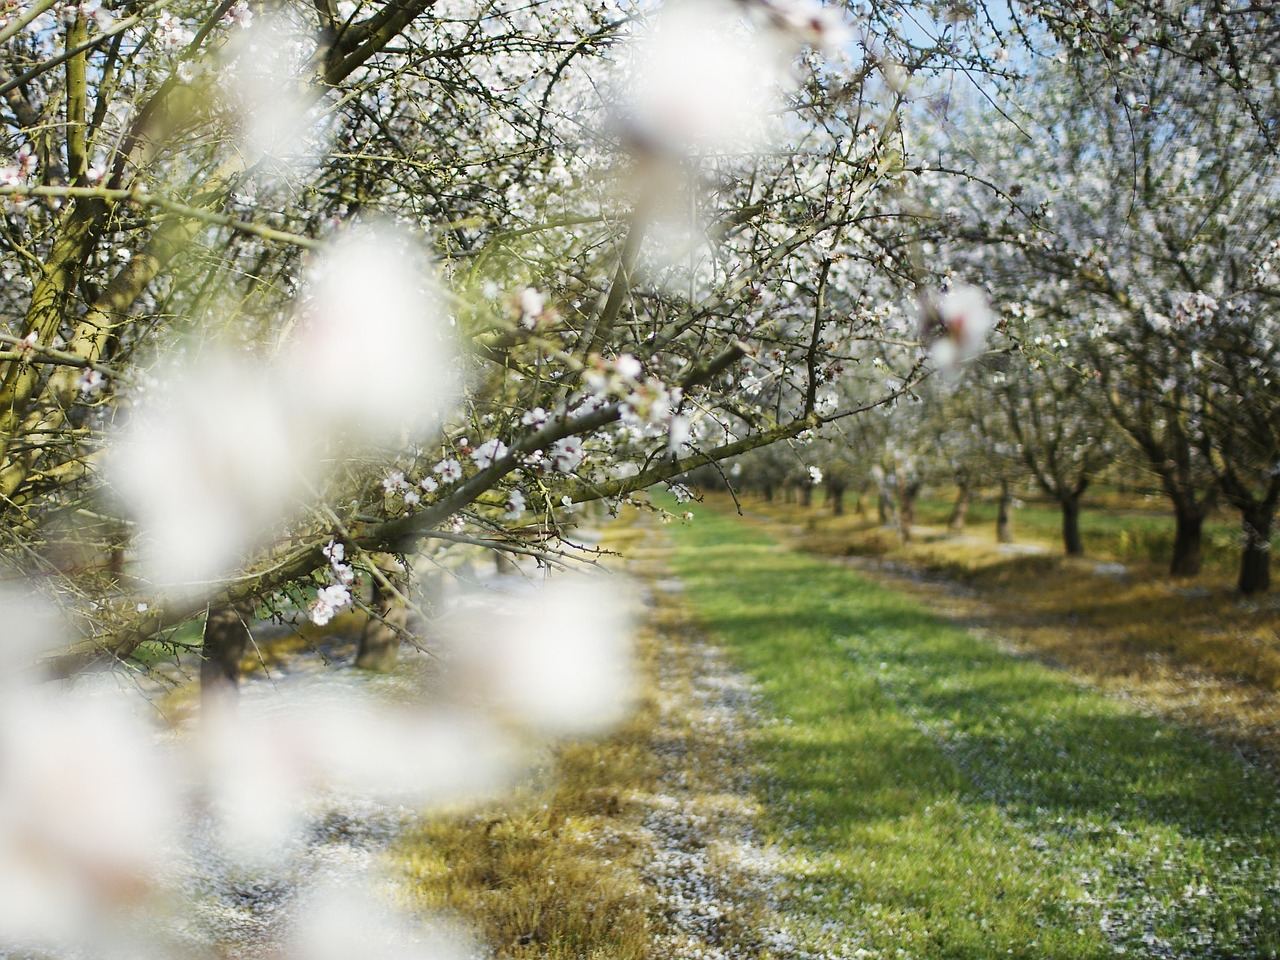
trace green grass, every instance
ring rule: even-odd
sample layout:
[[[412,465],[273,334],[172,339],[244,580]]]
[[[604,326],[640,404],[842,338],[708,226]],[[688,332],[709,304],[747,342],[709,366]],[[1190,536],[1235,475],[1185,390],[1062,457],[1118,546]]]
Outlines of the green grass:
[[[1094,559],[1167,568],[1172,559],[1176,523],[1171,510],[1164,501],[1154,501],[1148,509],[1119,509],[1092,501],[1086,495],[1080,517],[1081,534],[1087,554]],[[1206,572],[1235,574],[1240,562],[1240,524],[1233,511],[1223,511],[1220,515],[1205,521],[1202,534],[1202,565]],[[1030,501],[1014,510],[1014,527],[1016,539],[1040,541],[1056,551],[1061,549],[1061,513],[1056,504]],[[989,531],[994,538],[996,503],[979,499],[969,509],[966,532]],[[941,499],[923,499],[917,505],[917,523],[940,526],[947,522],[952,508],[951,502]],[[1279,533],[1274,541],[1280,550]]]
[[[811,949],[836,950],[841,956],[943,958],[1061,958],[1114,956],[1275,957],[1280,951],[1280,818],[1276,782],[1194,733],[1148,717],[1029,660],[1012,658],[933,615],[918,602],[872,586],[839,564],[791,552],[736,519],[699,507],[693,524],[671,526],[677,545],[675,564],[693,609],[762,685],[773,720],[760,729],[756,746],[767,789],[771,837],[782,846],[788,879],[783,907],[805,918],[795,933]]]

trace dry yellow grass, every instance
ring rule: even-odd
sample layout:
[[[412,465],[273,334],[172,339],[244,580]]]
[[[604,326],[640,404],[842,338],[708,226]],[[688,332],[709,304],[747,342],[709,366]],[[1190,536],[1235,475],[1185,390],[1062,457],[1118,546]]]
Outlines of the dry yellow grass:
[[[1280,762],[1280,607],[1275,597],[1241,600],[1227,576],[1210,574],[1194,581],[1168,579],[1160,570],[1131,566],[1122,577],[1099,569],[1095,562],[1058,556],[1052,543],[1043,553],[1002,551],[984,530],[981,536],[948,537],[936,529],[918,529],[912,543],[902,546],[895,531],[856,516],[833,517],[823,508],[746,501],[748,517],[766,517],[788,530],[794,543],[804,549],[857,562],[867,573],[892,581],[893,586],[928,595],[932,604],[1020,650],[1061,666],[1119,694],[1140,698],[1163,712],[1194,723],[1272,763]]]
[[[519,789],[477,813],[433,816],[399,842],[392,854],[398,868],[407,878],[415,907],[461,918],[497,958],[649,960],[651,895],[642,882],[637,853],[644,841],[634,795],[651,781],[655,773],[647,744],[657,708],[651,687],[642,694],[635,715],[607,739],[562,745],[548,750],[539,770]],[[650,625],[639,638],[639,668],[645,676],[652,676],[656,642]]]

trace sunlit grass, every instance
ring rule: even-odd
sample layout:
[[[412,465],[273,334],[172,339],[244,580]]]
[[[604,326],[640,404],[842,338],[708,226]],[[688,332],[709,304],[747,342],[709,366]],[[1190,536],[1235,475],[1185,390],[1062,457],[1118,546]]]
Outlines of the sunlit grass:
[[[1211,569],[1195,580],[1170,580],[1162,566],[1137,563],[1120,572],[1098,567],[1098,561],[1117,562],[1118,554],[1097,550],[1086,560],[1061,557],[1057,541],[1031,537],[1031,524],[1020,524],[1017,545],[1006,549],[995,543],[992,526],[971,524],[963,537],[947,536],[939,526],[921,528],[912,543],[903,546],[894,530],[852,513],[838,518],[823,509],[747,501],[748,509],[794,525],[799,545],[810,551],[835,556],[871,556],[897,561],[977,589],[1006,615],[1006,623],[1028,647],[1051,659],[1094,676],[1161,680],[1169,664],[1182,665],[1230,682],[1242,681],[1249,687],[1220,702],[1221,709],[1255,711],[1280,690],[1280,607],[1268,596],[1242,601],[1234,590],[1235,572]],[[1126,513],[1095,516],[1094,523],[1116,532],[1158,521]],[[942,510],[938,507],[921,511],[921,519],[938,520]],[[1253,726],[1270,727],[1274,722],[1259,716]],[[1027,553],[1025,547],[1043,547],[1041,552]],[[1018,515],[1036,515],[1028,508]]]
[[[1175,528],[1173,516],[1165,501],[1141,496],[1097,493],[1086,497],[1080,517],[1081,536],[1089,559],[1122,563],[1155,574],[1167,570],[1172,557]],[[1235,581],[1240,557],[1240,525],[1237,518],[1224,509],[1208,517],[1203,527],[1202,553],[1203,571],[1214,581],[1222,579]],[[1021,502],[1012,515],[1016,541],[1041,547],[1051,553],[1062,553],[1061,514],[1056,505],[1040,498]],[[994,543],[997,506],[992,494],[976,496],[968,511],[964,534],[973,541]],[[852,498],[844,518],[833,518],[832,529],[877,529],[874,499],[864,498],[860,505]],[[948,522],[953,504],[946,499],[922,498],[916,503],[916,524],[941,529]],[[799,521],[831,513],[818,496],[810,508],[778,499],[762,506],[774,515]],[[757,500],[746,501],[754,508],[763,504]],[[886,529],[885,547],[893,545]],[[1280,533],[1276,534],[1275,545],[1280,549]]]
[[[1148,567],[1155,573],[1167,570],[1172,558],[1175,528],[1173,515],[1165,500],[1101,494],[1085,498],[1080,517],[1081,533],[1086,552],[1092,559]],[[1202,563],[1206,574],[1235,579],[1240,557],[1240,522],[1231,510],[1220,511],[1206,520],[1202,532]],[[1061,513],[1055,504],[1033,499],[1014,510],[1014,526],[1017,539],[1042,544],[1054,552],[1061,552]],[[981,498],[969,508],[968,533],[994,540],[996,504],[989,498]],[[922,499],[917,508],[919,523],[941,526],[946,523],[953,505],[943,499]]]
[[[952,958],[1149,956],[1268,957],[1280,951],[1280,818],[1274,781],[1193,732],[1150,718],[1033,661],[1009,656],[931,613],[919,600],[875,587],[846,568],[785,550],[761,531],[710,510],[698,509],[695,523],[677,530],[677,570],[687,583],[689,599],[707,627],[726,641],[760,683],[776,718],[757,738],[760,763],[772,779],[769,820],[776,840],[787,847],[790,882],[786,908],[802,916],[806,941],[857,956]]]

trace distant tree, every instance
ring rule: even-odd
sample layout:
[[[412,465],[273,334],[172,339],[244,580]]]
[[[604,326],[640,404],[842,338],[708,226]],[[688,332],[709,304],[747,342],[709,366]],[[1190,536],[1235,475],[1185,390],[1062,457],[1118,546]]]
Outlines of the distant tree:
[[[1270,484],[1277,452],[1269,430],[1250,430],[1247,442],[1232,425],[1247,408],[1273,420],[1277,405],[1272,344],[1277,291],[1269,272],[1280,229],[1275,201],[1278,159],[1272,136],[1280,105],[1272,87],[1238,89],[1232,76],[1273,76],[1275,24],[1250,9],[1234,12],[1259,29],[1231,29],[1236,65],[1204,65],[1208,46],[1186,46],[1166,31],[1178,19],[1139,6],[1155,37],[1125,24],[1110,62],[1078,58],[1040,70],[1036,97],[1018,117],[1017,148],[998,137],[986,138],[955,165],[1000,169],[999,182],[970,180],[935,206],[939,234],[950,238],[956,256],[989,265],[1003,290],[1019,290],[1018,301],[1054,321],[1040,330],[1046,342],[1067,341],[1066,365],[1098,379],[1111,417],[1133,442],[1171,500],[1177,524],[1172,572],[1181,576],[1199,571],[1202,522],[1220,495],[1240,509],[1244,528],[1240,589],[1247,594],[1265,588],[1265,555],[1257,536],[1276,507]],[[1217,14],[1188,3],[1180,8],[1187,34],[1200,44],[1228,23]],[[1203,29],[1192,28],[1194,11],[1204,12]],[[988,112],[980,122],[998,126],[1002,119]],[[1230,475],[1235,495],[1227,497],[1223,482]],[[1188,71],[1189,60],[1206,68]]]

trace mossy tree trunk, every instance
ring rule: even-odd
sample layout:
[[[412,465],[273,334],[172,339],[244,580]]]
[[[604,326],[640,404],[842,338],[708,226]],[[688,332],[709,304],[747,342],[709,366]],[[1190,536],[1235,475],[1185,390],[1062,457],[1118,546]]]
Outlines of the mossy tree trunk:
[[[252,641],[250,625],[255,605],[252,601],[246,601],[210,606],[206,618],[203,634],[200,674],[202,712],[207,717],[233,707],[238,697],[238,687],[241,676],[241,665]]]
[[[968,512],[971,501],[971,485],[968,480],[963,480],[958,483],[957,495],[947,524],[948,530],[953,534],[959,534],[963,533]]]
[[[1080,530],[1080,495],[1063,495],[1059,499],[1062,516],[1062,532],[1064,549],[1067,556],[1077,557],[1085,555]]]
[[[379,554],[374,557],[380,576],[374,579],[371,601],[372,615],[363,629],[355,662],[357,668],[380,672],[391,672],[397,663],[400,645],[406,633],[409,611],[403,597],[408,584],[407,570],[395,558],[387,554]]]
[[[1014,502],[1011,483],[1005,478],[1001,483],[1000,496],[998,502],[996,530],[996,538],[998,543],[1013,543],[1013,533],[1012,518]]]
[[[1179,504],[1175,506],[1175,536],[1170,571],[1170,575],[1176,577],[1186,577],[1198,575],[1202,565],[1202,536],[1203,524],[1207,514],[1207,507],[1201,504],[1193,504],[1189,506]]]
[[[833,515],[838,516],[842,516],[845,511],[844,499],[846,490],[846,486],[843,482],[835,480],[830,480],[827,485],[828,497]]]
[[[1248,596],[1266,592],[1269,588],[1270,576],[1271,539],[1275,506],[1274,502],[1264,502],[1251,509],[1242,512],[1243,545],[1238,586],[1240,594]]]

